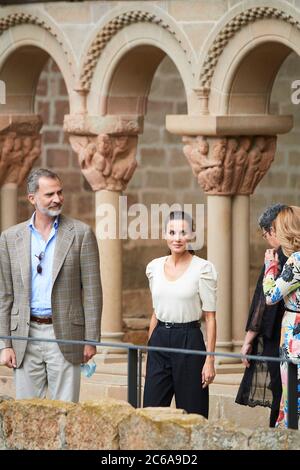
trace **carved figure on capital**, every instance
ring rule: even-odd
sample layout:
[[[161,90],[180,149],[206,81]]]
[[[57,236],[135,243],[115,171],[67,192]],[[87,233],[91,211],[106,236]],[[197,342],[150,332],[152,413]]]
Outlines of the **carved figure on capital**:
[[[250,137],[240,137],[238,147],[234,155],[235,161],[235,168],[232,185],[232,193],[235,194],[238,192],[238,188],[243,181],[245,172],[246,172],[248,163],[248,153],[252,142]]]
[[[34,137],[30,136],[24,137],[23,146],[23,153],[24,151],[23,163],[18,176],[18,182],[17,180],[18,185],[22,184],[30,172],[32,168],[35,161],[40,157],[41,153],[41,136]]]
[[[234,175],[236,167],[236,152],[238,147],[238,143],[237,139],[233,138],[229,138],[227,143],[227,147],[226,154],[224,162],[223,179],[222,183],[221,188],[222,193],[226,194],[226,193],[230,194],[232,190],[233,184]]]
[[[277,138],[276,136],[269,136],[271,137],[266,137],[265,146],[259,166],[255,181],[254,182],[254,187],[256,187],[263,177],[266,174],[270,167],[274,159],[275,155],[276,148]]]
[[[7,170],[10,164],[10,158],[12,151],[14,147],[14,142],[16,135],[16,133],[12,132],[9,133],[1,136],[1,145],[1,149],[0,170],[0,184],[1,186],[4,182],[7,172]]]
[[[259,169],[266,143],[266,139],[262,136],[255,137],[254,143],[252,147],[248,153],[247,167],[242,183],[238,189],[238,192],[242,194],[252,194],[256,186],[256,181],[258,181]]]
[[[276,149],[276,136],[253,136],[205,137],[200,136],[196,137],[183,137],[184,146],[183,150],[192,168],[193,173],[197,178],[198,182],[205,192],[209,194],[227,195],[242,194],[248,195],[253,193],[257,185],[269,169],[274,157]]]
[[[137,137],[135,136],[100,134],[97,136],[88,136],[90,137],[70,135],[70,141],[74,151],[78,154],[80,167],[84,175],[94,191],[103,189],[114,190],[124,190],[128,182],[133,174],[137,164],[135,157],[137,144]]]
[[[40,135],[19,135],[15,132],[9,132],[0,136],[0,146],[1,150],[0,165],[0,185],[7,183],[14,183],[18,185],[22,183],[31,169],[35,160],[41,155],[41,139]]]
[[[224,171],[223,165],[226,154],[227,142],[225,138],[219,138],[210,146],[206,138],[200,136],[195,138],[184,137],[182,142],[186,143],[183,149],[184,153],[192,167],[192,171],[197,178],[198,182],[205,192],[217,191],[221,190],[221,187]],[[211,157],[209,154],[211,148]]]

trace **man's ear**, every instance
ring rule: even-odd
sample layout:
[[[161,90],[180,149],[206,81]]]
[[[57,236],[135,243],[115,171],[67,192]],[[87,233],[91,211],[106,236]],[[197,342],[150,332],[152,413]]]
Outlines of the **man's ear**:
[[[35,197],[34,193],[29,193],[27,196],[28,201],[33,205],[35,205]]]

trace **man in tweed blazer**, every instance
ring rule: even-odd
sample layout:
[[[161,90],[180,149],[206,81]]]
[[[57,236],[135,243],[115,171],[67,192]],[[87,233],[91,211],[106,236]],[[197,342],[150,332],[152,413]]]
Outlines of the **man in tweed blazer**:
[[[102,294],[97,241],[90,227],[79,221],[60,215],[63,203],[62,182],[56,174],[46,169],[32,170],[28,178],[28,199],[36,209],[30,220],[12,227],[2,233],[0,240],[0,335],[76,340],[99,341],[102,306]],[[89,360],[96,352],[96,347],[92,345],[78,345],[16,340],[0,340],[1,363],[15,369],[16,397],[21,398],[45,397],[48,388],[50,398],[76,402],[79,398],[80,380],[80,364]]]

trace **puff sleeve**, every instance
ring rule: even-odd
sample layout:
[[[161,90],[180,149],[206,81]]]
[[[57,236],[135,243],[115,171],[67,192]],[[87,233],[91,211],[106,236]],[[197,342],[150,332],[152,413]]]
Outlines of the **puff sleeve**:
[[[151,261],[146,267],[146,273],[147,279],[148,277],[150,291],[152,292],[153,275],[153,261]]]
[[[199,285],[199,294],[202,305],[202,310],[207,311],[216,311],[217,291],[217,273],[215,268],[212,263],[207,262],[203,267],[200,274]]]

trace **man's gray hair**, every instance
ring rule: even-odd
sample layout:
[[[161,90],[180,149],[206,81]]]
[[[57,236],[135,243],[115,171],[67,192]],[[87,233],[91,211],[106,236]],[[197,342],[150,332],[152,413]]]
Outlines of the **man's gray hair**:
[[[59,176],[55,173],[50,170],[42,168],[38,168],[40,169],[33,169],[29,174],[27,180],[27,192],[28,194],[35,193],[38,191],[39,187],[39,180],[42,176],[43,177],[60,180]]]
[[[262,214],[260,216],[258,220],[258,223],[261,229],[264,229],[267,233],[268,231],[269,234],[272,227],[273,220],[274,221],[281,210],[287,207],[286,205],[278,203],[270,206],[266,208]]]

